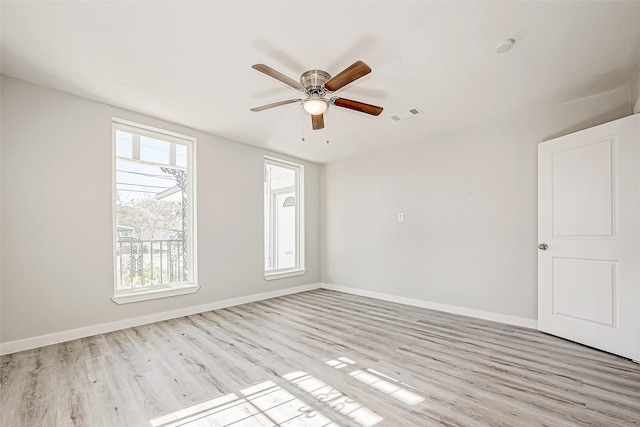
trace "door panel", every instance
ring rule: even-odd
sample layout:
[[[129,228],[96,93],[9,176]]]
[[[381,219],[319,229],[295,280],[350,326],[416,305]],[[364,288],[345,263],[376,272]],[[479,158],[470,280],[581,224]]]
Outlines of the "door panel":
[[[561,258],[553,258],[553,282],[554,314],[567,316],[608,326],[614,326],[615,302],[615,270],[616,262],[581,259]]]
[[[639,114],[539,144],[539,178],[539,244],[546,243],[549,248],[538,251],[538,327],[542,331],[636,360],[640,359],[640,116]]]
[[[613,231],[613,198],[612,155],[613,141],[609,138],[586,145],[572,147],[566,150],[553,153],[553,230],[555,238],[570,237],[582,237],[611,236]],[[580,215],[574,214],[580,211]]]

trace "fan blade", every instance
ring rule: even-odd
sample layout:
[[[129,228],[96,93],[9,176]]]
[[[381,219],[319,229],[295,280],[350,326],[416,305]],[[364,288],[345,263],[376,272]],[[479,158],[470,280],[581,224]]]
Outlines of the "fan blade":
[[[292,79],[264,64],[253,64],[252,68],[263,73],[284,83],[299,91],[304,91],[305,88],[298,82]]]
[[[325,83],[325,88],[329,91],[335,91],[356,80],[371,72],[371,68],[362,61],[357,61],[349,67],[344,70]]]
[[[312,115],[312,126],[313,130],[317,130],[325,128],[324,127],[324,123],[323,114],[318,114],[320,115]]]
[[[269,104],[257,107],[250,109],[250,111],[255,112],[259,112],[268,109],[288,104],[299,102],[302,100],[300,99],[289,99],[291,100],[287,100]]]
[[[377,116],[383,111],[384,108],[364,103],[343,98],[333,97],[335,98],[331,98],[331,103],[336,106],[350,109],[372,115]]]

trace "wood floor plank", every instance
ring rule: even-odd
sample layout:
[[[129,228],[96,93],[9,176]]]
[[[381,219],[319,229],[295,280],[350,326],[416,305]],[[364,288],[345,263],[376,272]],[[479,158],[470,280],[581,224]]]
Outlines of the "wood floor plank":
[[[640,365],[622,358],[529,329],[326,290],[315,290],[104,334],[0,357],[0,426],[89,426],[250,425],[325,426],[538,426],[561,427],[592,426],[640,426]]]

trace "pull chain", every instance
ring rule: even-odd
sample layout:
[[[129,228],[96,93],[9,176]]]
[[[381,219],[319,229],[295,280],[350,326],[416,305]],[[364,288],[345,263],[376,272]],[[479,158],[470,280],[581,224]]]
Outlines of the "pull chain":
[[[329,130],[328,126],[325,125],[324,129],[325,131],[325,136],[326,144],[329,144],[330,140],[329,139]]]

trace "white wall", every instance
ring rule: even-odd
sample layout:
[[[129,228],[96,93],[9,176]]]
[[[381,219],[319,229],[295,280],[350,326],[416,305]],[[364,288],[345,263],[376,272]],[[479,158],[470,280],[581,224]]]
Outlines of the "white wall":
[[[558,106],[503,117],[485,125],[437,137],[426,138],[419,144],[399,145],[361,157],[329,164],[324,168],[323,201],[323,282],[330,284],[442,304],[532,319],[537,317],[537,144],[541,141],[629,115],[629,88],[614,91]],[[404,223],[397,222],[398,212],[404,213]],[[417,117],[412,120],[429,120],[429,117]]]
[[[269,281],[263,279],[263,155],[282,157],[270,152],[103,104],[2,76],[1,84],[2,194],[1,224],[2,244],[0,341],[6,342],[189,307],[234,298],[320,282],[320,222],[319,165],[302,161],[305,166],[306,252],[307,274],[298,277]],[[198,154],[198,251],[200,291],[195,294],[117,306],[111,299],[113,286],[112,249],[112,162],[111,122],[112,116],[196,137]]]

